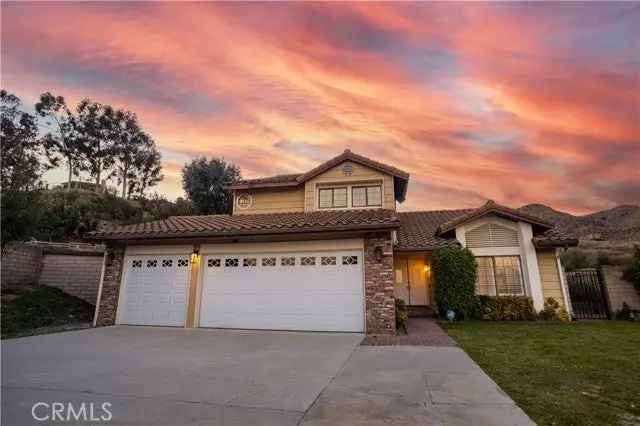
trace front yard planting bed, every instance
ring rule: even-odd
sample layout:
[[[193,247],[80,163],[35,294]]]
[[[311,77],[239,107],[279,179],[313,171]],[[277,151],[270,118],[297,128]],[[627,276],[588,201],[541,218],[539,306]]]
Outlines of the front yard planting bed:
[[[92,319],[94,308],[91,304],[67,294],[56,288],[40,286],[42,287],[24,287],[16,289],[2,289],[1,320],[2,339],[54,332],[86,327]]]
[[[547,425],[640,425],[640,323],[617,321],[591,321],[568,323],[546,322],[471,322],[442,323],[449,334],[536,423]]]

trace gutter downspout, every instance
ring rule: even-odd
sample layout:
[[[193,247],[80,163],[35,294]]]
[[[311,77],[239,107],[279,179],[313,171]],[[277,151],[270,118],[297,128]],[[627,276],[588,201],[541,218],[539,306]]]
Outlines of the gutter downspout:
[[[103,259],[100,278],[98,291],[93,321],[93,327],[96,327],[99,311],[103,286],[104,277],[107,257],[107,250],[105,247],[105,251],[103,255]]]

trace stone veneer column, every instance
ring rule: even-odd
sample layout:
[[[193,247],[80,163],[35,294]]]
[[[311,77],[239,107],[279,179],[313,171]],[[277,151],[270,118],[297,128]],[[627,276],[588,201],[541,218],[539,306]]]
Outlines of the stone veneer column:
[[[117,308],[121,281],[124,261],[124,246],[108,245],[105,258],[105,267],[101,293],[98,297],[100,298],[96,324],[97,327],[115,325]]]
[[[366,333],[371,334],[395,334],[395,307],[393,277],[393,246],[390,232],[366,234],[364,241],[365,295]],[[378,262],[375,251],[379,247],[382,251],[382,259]]]

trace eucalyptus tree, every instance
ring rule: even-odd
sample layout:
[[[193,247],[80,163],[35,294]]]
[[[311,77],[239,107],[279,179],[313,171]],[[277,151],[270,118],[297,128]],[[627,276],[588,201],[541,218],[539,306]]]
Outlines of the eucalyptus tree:
[[[51,158],[57,163],[61,158],[66,161],[68,170],[67,190],[70,190],[73,175],[77,175],[82,167],[82,153],[81,146],[82,142],[78,134],[78,121],[75,115],[67,105],[63,96],[54,96],[49,92],[41,94],[39,102],[35,104],[35,109],[38,115],[44,118],[49,131],[43,138],[43,145],[49,148],[51,154]]]
[[[18,97],[0,89],[0,114],[1,118],[0,131],[0,137],[2,141],[0,145],[1,160],[0,175],[0,184],[3,192],[10,191],[21,191],[33,189],[37,186],[41,176],[47,169],[55,165],[55,160],[47,161],[49,152],[46,146],[42,144],[38,136],[37,118],[21,109],[21,102]]]
[[[103,176],[108,174],[114,163],[114,157],[117,145],[117,124],[115,111],[111,106],[92,101],[84,98],[76,107],[78,147],[81,158],[81,168],[89,173],[94,180],[96,188],[100,188]]]
[[[126,110],[118,110],[114,112],[115,123],[113,127],[114,149],[114,170],[112,174],[116,179],[121,188],[121,196],[128,199],[135,192],[142,195],[146,189],[157,184],[162,179],[161,170],[161,157],[151,136],[144,132],[140,126],[136,114]]]

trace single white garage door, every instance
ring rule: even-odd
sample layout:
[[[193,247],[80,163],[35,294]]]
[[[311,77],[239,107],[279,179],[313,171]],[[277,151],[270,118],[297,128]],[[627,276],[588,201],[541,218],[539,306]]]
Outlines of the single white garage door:
[[[292,330],[364,332],[363,269],[361,251],[333,251],[329,252],[302,252],[263,254],[208,255],[204,257],[200,319],[200,327]]]
[[[187,294],[187,286],[189,275],[189,257],[185,255],[160,255],[146,256],[127,256],[123,292],[120,307],[124,311],[119,314],[120,324],[174,326],[184,326]]]

